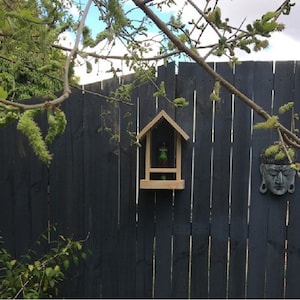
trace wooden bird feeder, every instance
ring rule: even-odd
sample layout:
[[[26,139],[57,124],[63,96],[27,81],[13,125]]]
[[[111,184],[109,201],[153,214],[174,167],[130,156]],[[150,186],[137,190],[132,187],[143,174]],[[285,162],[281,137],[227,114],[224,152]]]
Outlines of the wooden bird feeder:
[[[189,137],[183,129],[163,110],[157,114],[153,120],[149,122],[137,136],[137,140],[141,140],[146,137],[144,158],[145,162],[145,178],[140,180],[140,189],[152,189],[183,190],[185,186],[185,181],[181,177],[182,151],[182,144],[181,146],[182,138],[187,141]]]

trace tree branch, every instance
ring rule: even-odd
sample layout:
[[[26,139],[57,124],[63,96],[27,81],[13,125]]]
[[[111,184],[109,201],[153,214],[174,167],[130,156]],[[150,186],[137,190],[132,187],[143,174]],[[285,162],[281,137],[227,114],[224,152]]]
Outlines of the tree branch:
[[[253,109],[256,113],[264,119],[267,120],[272,116],[265,111],[262,107],[258,105],[251,99],[244,94],[224,78],[212,68],[210,66],[204,59],[204,58],[194,51],[189,48],[177,38],[177,36],[172,33],[162,21],[148,6],[144,5],[144,1],[140,0],[132,0],[135,5],[140,8],[173,43],[179,50],[185,53],[193,60],[199,65],[215,80],[220,82],[220,84],[236,96],[244,103],[249,107]],[[296,135],[286,128],[281,124],[278,125],[279,130],[286,134],[289,137],[297,142],[297,148],[300,148],[300,139]],[[289,2],[288,0],[283,3]]]

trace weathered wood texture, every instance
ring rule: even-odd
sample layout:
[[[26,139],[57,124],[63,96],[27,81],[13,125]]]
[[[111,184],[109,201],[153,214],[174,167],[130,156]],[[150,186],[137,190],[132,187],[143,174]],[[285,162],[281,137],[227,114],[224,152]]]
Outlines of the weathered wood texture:
[[[188,107],[175,109],[166,98],[153,98],[154,86],[148,83],[134,90],[131,96],[132,106],[125,103],[113,104],[106,98],[115,87],[132,80],[132,75],[88,85],[72,92],[71,98],[62,105],[69,119],[65,134],[57,138],[51,146],[54,157],[49,169],[34,156],[26,139],[11,125],[0,131],[0,183],[1,191],[0,214],[0,233],[5,242],[4,246],[16,257],[26,253],[40,235],[47,230],[48,223],[56,225],[58,234],[72,235],[80,239],[89,238],[84,247],[92,251],[87,260],[76,269],[62,289],[62,296],[76,298],[300,298],[300,252],[299,234],[300,230],[300,187],[296,178],[296,193],[277,197],[259,192],[260,183],[259,158],[261,150],[277,138],[271,131],[253,130],[253,123],[263,121],[238,99],[222,88],[220,102],[214,103],[209,100],[214,81],[196,65],[191,63],[180,63],[175,73],[175,63],[158,68],[157,84],[164,80],[168,98],[185,97],[189,103]],[[189,136],[190,140],[182,142],[182,177],[185,181],[185,190],[142,190],[137,186],[144,175],[144,143],[137,149],[128,133],[138,134],[161,109],[165,110]],[[276,113],[279,106],[288,101],[295,101],[296,111],[300,112],[300,62],[245,62],[232,70],[225,62],[212,65],[216,70],[268,111]],[[45,120],[41,117],[39,121],[44,128]],[[289,126],[288,118],[282,121]]]

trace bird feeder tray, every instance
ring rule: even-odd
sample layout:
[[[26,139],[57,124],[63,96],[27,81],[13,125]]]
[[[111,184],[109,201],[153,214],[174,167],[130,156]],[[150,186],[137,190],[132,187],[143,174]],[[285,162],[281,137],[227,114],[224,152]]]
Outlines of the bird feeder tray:
[[[182,139],[187,141],[189,137],[185,131],[163,110],[162,110],[149,122],[137,136],[137,141],[146,139],[144,151],[145,151],[144,159],[145,171],[144,178],[140,180],[140,189],[153,189],[176,190],[183,190],[185,187],[185,181],[181,177],[182,153]],[[168,141],[168,165],[161,166],[158,160],[157,155],[158,146],[161,145],[162,141]]]

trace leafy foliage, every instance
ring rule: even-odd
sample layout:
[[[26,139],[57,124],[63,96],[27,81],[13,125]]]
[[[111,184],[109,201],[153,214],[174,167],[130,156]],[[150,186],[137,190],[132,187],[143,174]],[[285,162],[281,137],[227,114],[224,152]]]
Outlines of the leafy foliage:
[[[295,150],[287,144],[283,136],[279,130],[279,140],[267,147],[264,152],[265,157],[269,157],[274,158],[275,161],[279,161],[288,160],[292,168],[298,171],[300,170],[300,166],[298,163],[294,163],[295,157]],[[298,118],[298,114],[295,114],[294,109],[294,102],[287,102],[287,103],[279,107],[278,110],[279,115],[281,115],[290,111],[291,111],[291,131],[295,133],[299,131],[295,128],[295,122]],[[255,129],[262,129],[267,130],[278,129],[279,123],[279,116],[273,114],[270,118],[263,122],[256,123],[253,127]]]
[[[0,246],[0,295],[1,299],[20,298],[28,299],[43,298],[50,298],[57,297],[59,292],[59,284],[67,279],[68,272],[72,264],[78,266],[80,260],[86,259],[86,254],[83,250],[83,241],[76,241],[71,238],[67,238],[61,235],[58,240],[50,243],[47,242],[47,236],[43,235],[41,240],[37,241],[37,246],[46,244],[50,250],[38,257],[37,249],[31,249],[25,256],[20,259],[14,258],[3,246],[3,240]]]
[[[28,99],[35,96],[50,98],[54,98],[54,92],[62,89],[62,85],[61,76],[65,59],[63,52],[49,46],[58,40],[58,34],[70,27],[73,21],[61,1],[24,1],[16,0],[14,1],[2,1],[0,5],[1,24],[0,29],[0,85],[7,93],[6,99],[14,101]]]

